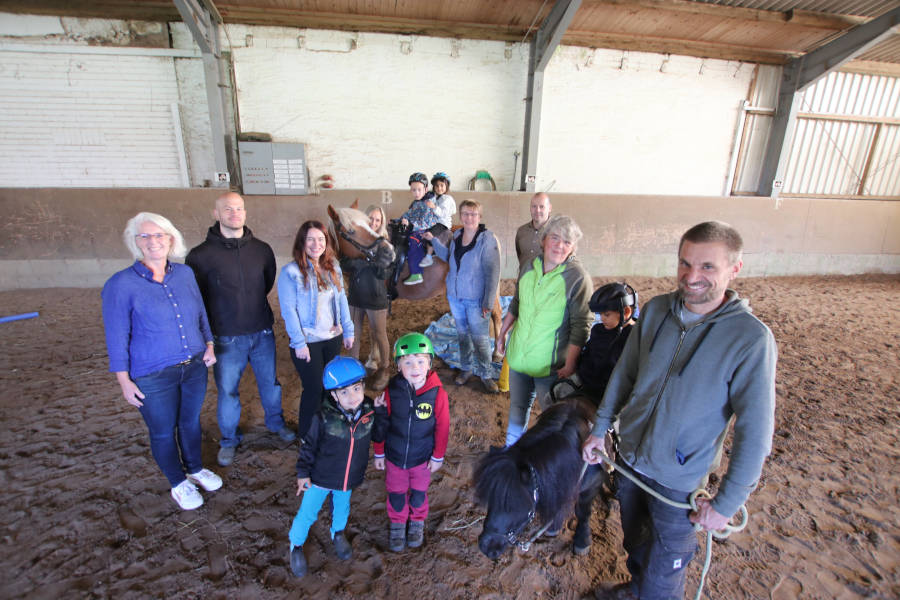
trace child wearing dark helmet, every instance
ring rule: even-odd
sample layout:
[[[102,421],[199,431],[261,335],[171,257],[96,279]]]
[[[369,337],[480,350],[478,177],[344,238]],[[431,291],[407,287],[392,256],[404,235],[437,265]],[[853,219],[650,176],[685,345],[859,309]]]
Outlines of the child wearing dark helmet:
[[[432,190],[426,194],[423,200],[430,201],[434,204],[434,211],[438,219],[437,223],[428,230],[434,236],[439,237],[446,231],[450,230],[452,226],[452,215],[456,213],[455,199],[449,194],[450,180],[448,175],[443,172],[436,172],[431,180]],[[420,264],[423,268],[433,264],[433,255],[434,249],[429,241],[426,245],[426,254]]]
[[[429,230],[439,222],[435,204],[432,199],[425,199],[428,183],[427,177],[424,173],[416,172],[409,177],[409,185],[413,200],[409,208],[401,217],[401,224],[405,226],[410,225],[412,229],[409,239],[409,249],[407,255],[410,276],[402,283],[406,285],[417,285],[423,282],[422,270],[427,264],[422,264],[425,256],[425,242],[421,234]]]
[[[383,394],[376,399],[376,407],[379,432],[385,430],[384,441],[374,443],[374,463],[376,469],[385,470],[385,486],[387,494],[387,510],[390,523],[389,536],[389,549],[398,553],[406,546],[413,548],[421,546],[424,540],[424,527],[428,512],[428,497],[427,490],[432,474],[442,467],[449,436],[449,403],[447,394],[432,366],[434,351],[429,337],[419,333],[409,333],[399,337],[393,349],[400,373],[392,378]]]
[[[599,404],[615,365],[621,354],[638,313],[638,294],[629,284],[616,282],[604,285],[597,289],[589,300],[589,308],[599,315],[601,322],[592,327],[589,338],[582,350],[576,371],[581,381],[582,388],[596,404]]]
[[[333,509],[331,531],[335,552],[339,559],[348,560],[352,555],[352,548],[344,533],[349,515],[352,489],[362,483],[369,457],[370,440],[380,435],[374,430],[375,418],[373,401],[364,395],[365,367],[357,360],[349,357],[337,356],[326,365],[323,374],[323,382],[326,395],[319,410],[314,416],[300,448],[297,464],[297,495],[303,494],[301,505],[289,531],[291,569],[296,577],[303,577],[309,570],[302,547],[325,499],[331,494]]]

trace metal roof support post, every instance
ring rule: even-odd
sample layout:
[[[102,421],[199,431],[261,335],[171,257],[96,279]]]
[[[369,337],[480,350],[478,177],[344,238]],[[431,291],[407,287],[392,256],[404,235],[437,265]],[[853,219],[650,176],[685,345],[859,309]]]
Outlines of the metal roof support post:
[[[854,27],[838,38],[801,57],[793,59],[784,66],[780,84],[778,102],[763,161],[757,191],[758,195],[778,197],[782,189],[798,107],[795,100],[796,94],[833,70],[884,40],[900,22],[900,6],[866,23]]]
[[[530,43],[528,85],[526,100],[524,139],[520,191],[534,192],[536,187],[536,178],[544,71],[561,39],[581,4],[581,0],[558,0]]]
[[[216,173],[209,176],[212,187],[228,187],[231,180],[229,154],[226,148],[226,131],[224,103],[222,97],[222,83],[219,62],[221,56],[218,32],[218,25],[221,21],[221,17],[209,0],[173,0],[175,5],[201,51],[203,60],[205,81]]]

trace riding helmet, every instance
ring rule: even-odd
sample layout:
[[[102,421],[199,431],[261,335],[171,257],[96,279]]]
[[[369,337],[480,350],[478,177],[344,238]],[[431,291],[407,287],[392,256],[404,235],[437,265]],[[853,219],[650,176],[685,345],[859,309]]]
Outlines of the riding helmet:
[[[427,177],[424,173],[420,172],[416,172],[409,176],[408,186],[415,182],[419,182],[423,184],[427,189],[429,181]]]
[[[430,181],[433,187],[437,181],[444,181],[449,191],[450,185],[450,180],[447,174],[443,172],[436,172]]]
[[[325,390],[331,390],[343,388],[351,385],[361,380],[365,377],[366,373],[365,367],[358,360],[351,357],[343,356],[337,356],[330,361],[325,367],[323,374],[323,385]]]
[[[428,337],[423,334],[415,332],[411,332],[400,337],[396,342],[394,346],[394,352],[395,358],[400,358],[401,356],[413,354],[422,354],[427,353],[434,357],[434,351],[432,343]]]

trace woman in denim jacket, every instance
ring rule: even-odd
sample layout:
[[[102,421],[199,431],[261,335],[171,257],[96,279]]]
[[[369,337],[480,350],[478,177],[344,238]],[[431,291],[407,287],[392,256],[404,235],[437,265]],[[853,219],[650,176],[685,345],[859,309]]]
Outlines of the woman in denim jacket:
[[[301,380],[302,390],[299,411],[298,434],[301,438],[306,434],[313,416],[319,409],[323,393],[322,376],[325,365],[341,351],[341,339],[345,348],[351,349],[354,339],[354,330],[342,278],[342,273],[325,226],[320,221],[310,220],[301,225],[294,242],[292,252],[294,260],[282,268],[277,285],[279,301],[286,331],[290,339],[291,357]]]

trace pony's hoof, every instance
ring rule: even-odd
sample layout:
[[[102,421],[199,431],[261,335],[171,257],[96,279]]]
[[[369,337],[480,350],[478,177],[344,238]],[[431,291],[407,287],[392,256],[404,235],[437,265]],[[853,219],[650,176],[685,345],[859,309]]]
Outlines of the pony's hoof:
[[[387,369],[383,369],[376,372],[371,385],[373,390],[377,391],[381,391],[385,389],[390,378],[390,373]]]

